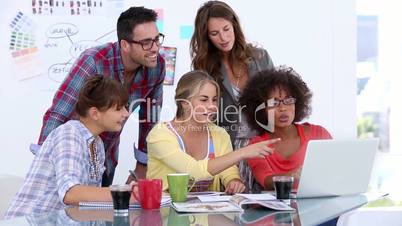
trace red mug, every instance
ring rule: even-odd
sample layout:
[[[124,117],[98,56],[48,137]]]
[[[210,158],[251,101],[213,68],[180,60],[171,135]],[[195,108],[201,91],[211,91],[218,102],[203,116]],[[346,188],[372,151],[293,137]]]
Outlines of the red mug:
[[[159,209],[152,209],[150,210],[141,210],[139,215],[136,216],[130,223],[131,226],[150,226],[148,225],[157,226],[163,226],[162,214],[161,213]]]
[[[139,226],[147,226],[151,225],[156,226],[162,226],[163,224],[161,213],[159,209],[157,210],[143,210],[141,211],[140,222]]]
[[[134,185],[134,187],[138,187],[139,198],[134,191],[133,193],[134,197],[139,201],[142,209],[156,209],[160,208],[161,201],[162,195],[162,180],[160,179],[140,179],[136,185]]]

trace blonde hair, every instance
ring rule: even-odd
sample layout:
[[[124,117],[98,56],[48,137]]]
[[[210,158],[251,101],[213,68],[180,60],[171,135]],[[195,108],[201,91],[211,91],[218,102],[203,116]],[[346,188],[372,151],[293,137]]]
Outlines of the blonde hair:
[[[218,99],[220,95],[220,90],[219,86],[216,82],[213,77],[210,76],[207,72],[199,70],[195,70],[186,73],[182,76],[177,85],[175,93],[175,99],[177,107],[176,118],[183,116],[184,112],[183,106],[180,104],[185,100],[189,100],[198,94],[202,86],[208,83],[213,84],[216,88]]]

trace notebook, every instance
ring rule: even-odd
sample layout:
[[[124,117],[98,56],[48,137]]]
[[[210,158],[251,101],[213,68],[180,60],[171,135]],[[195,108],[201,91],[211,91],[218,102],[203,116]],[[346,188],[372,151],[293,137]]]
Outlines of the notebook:
[[[79,202],[79,208],[82,209],[113,209],[113,202],[99,202],[91,201],[93,202],[87,201],[89,202]],[[162,196],[161,204],[161,208],[162,207],[170,206],[171,200],[172,199],[168,196]],[[139,203],[130,203],[129,208],[132,209],[140,209],[141,207]]]
[[[308,142],[305,158],[297,192],[295,196],[297,198],[319,197],[332,196],[349,195],[363,193],[367,191],[376,154],[379,140],[377,139],[354,139],[352,140],[313,140]]]

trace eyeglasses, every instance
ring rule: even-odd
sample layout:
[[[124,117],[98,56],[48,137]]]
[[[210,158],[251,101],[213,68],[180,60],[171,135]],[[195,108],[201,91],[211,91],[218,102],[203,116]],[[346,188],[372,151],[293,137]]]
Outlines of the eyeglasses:
[[[277,107],[282,103],[285,105],[291,105],[296,103],[296,98],[292,97],[287,97],[289,98],[286,98],[282,100],[277,99],[273,98],[267,100],[267,107],[268,107],[272,108]]]
[[[141,45],[143,50],[146,51],[151,50],[153,46],[154,42],[158,47],[161,46],[164,40],[164,35],[160,33],[159,34],[159,35],[153,39],[146,39],[138,41],[132,40],[126,40],[127,42]]]

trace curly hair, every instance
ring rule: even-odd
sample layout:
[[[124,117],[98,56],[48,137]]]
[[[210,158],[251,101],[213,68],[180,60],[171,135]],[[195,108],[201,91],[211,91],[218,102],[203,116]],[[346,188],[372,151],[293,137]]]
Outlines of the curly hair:
[[[278,67],[280,68],[261,71],[251,78],[245,88],[239,101],[244,110],[247,120],[250,126],[261,134],[267,131],[256,122],[267,125],[268,121],[266,111],[259,111],[255,112],[260,105],[266,102],[270,95],[276,88],[280,88],[286,90],[290,96],[296,98],[295,109],[295,117],[293,122],[300,122],[311,114],[311,106],[312,92],[298,74],[290,67]]]
[[[223,2],[219,1],[208,1],[199,8],[197,12],[194,24],[194,32],[190,42],[190,54],[192,58],[192,68],[196,70],[203,70],[215,78],[216,81],[221,82],[223,79],[222,75],[220,71],[221,63],[219,51],[210,40],[208,36],[208,22],[210,18],[222,18],[232,23],[235,36],[235,42],[233,47],[229,54],[229,61],[231,65],[238,64],[242,64],[246,65],[252,57],[252,45],[246,43],[245,37],[241,28],[239,18],[230,6]]]

